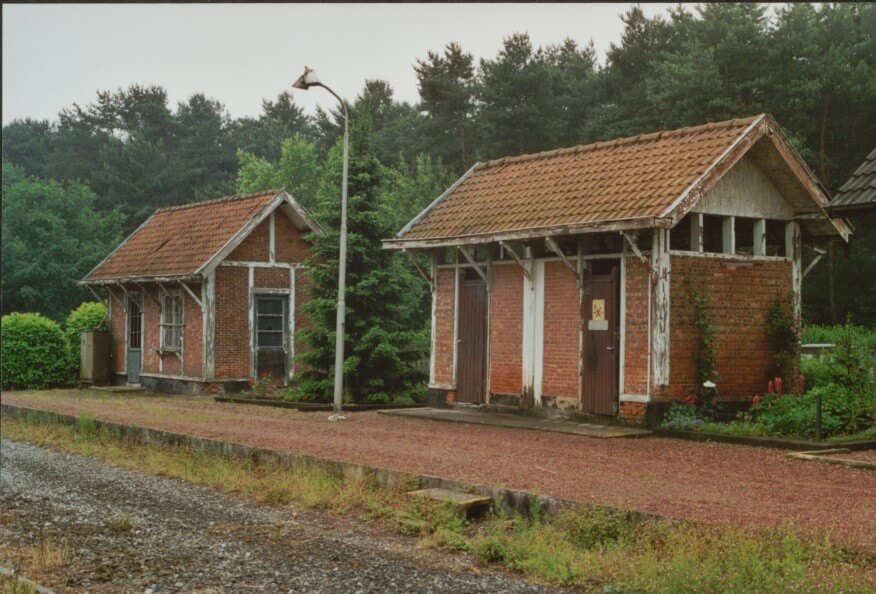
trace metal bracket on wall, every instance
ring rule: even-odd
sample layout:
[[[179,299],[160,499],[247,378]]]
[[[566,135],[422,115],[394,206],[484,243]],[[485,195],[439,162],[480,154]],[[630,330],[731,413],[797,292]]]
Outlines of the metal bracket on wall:
[[[501,241],[499,242],[503,249],[509,253],[515,261],[522,269],[524,274],[527,279],[531,280],[532,276],[532,272],[525,262],[521,258],[516,252],[513,245],[505,241]]]

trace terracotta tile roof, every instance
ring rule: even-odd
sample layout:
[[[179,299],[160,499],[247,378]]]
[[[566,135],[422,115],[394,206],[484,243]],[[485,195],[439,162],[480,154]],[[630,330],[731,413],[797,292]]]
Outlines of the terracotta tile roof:
[[[478,164],[444,197],[400,233],[397,239],[401,241],[455,237],[659,216],[719,158],[760,116],[756,116],[671,131],[660,132],[587,145],[497,160]]]
[[[257,193],[239,195],[184,205],[159,209],[86,277],[84,281],[128,278],[184,276],[193,274],[215,254],[281,191],[273,189]]]

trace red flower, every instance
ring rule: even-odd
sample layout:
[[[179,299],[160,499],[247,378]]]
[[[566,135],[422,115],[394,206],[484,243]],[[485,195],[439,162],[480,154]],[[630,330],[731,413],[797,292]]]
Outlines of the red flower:
[[[759,405],[761,400],[759,395],[755,395],[752,400],[753,407]]]

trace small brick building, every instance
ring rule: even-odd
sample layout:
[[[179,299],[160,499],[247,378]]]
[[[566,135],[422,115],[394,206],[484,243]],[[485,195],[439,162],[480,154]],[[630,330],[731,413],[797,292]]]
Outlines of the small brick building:
[[[386,244],[387,249],[405,249],[415,260],[425,255],[431,260],[431,269],[418,263],[432,290],[432,348],[429,389],[431,401],[558,408],[654,424],[673,397],[697,389],[695,309],[691,292],[706,296],[717,336],[719,392],[726,401],[745,401],[764,389],[772,366],[772,354],[764,327],[768,309],[779,301],[798,307],[804,260],[803,242],[826,236],[848,237],[850,230],[844,219],[831,219],[823,210],[828,200],[820,184],[769,115],[758,116],[477,164]]]
[[[107,301],[113,339],[113,367],[115,383],[139,383],[148,389],[196,394],[209,386],[230,391],[243,387],[253,378],[269,376],[283,384],[294,374],[295,329],[305,322],[302,316],[304,276],[303,262],[308,258],[309,246],[304,237],[311,232],[322,232],[305,210],[284,190],[271,190],[158,210],[80,282],[95,291],[103,287],[109,294]]]

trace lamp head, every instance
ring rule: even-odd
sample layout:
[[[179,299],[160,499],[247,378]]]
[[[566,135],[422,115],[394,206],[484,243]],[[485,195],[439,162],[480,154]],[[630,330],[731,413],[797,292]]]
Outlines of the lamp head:
[[[309,89],[311,86],[320,85],[321,83],[314,70],[307,67],[306,66],[304,72],[292,85],[293,88],[305,90]]]

